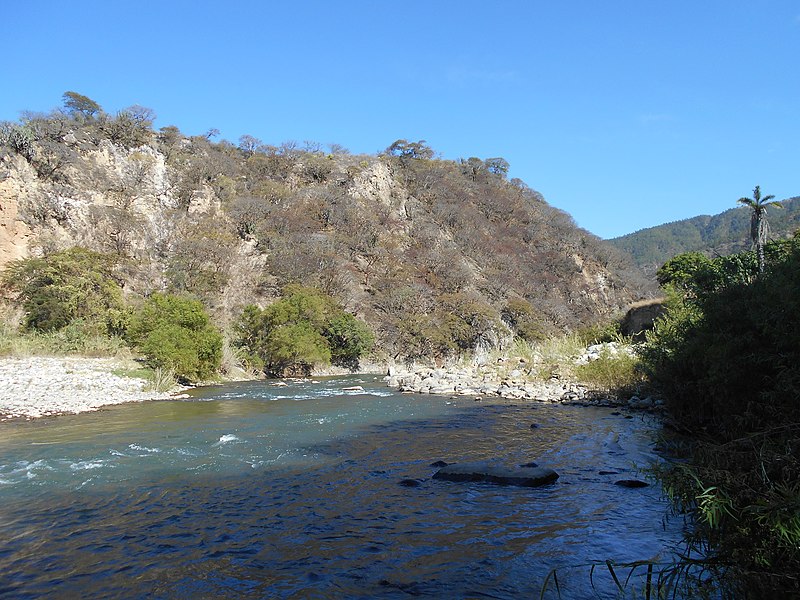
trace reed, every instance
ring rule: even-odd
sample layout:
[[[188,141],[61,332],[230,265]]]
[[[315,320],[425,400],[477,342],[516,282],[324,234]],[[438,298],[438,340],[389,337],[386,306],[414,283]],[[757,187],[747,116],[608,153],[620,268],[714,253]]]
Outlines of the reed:
[[[177,381],[174,369],[168,368],[157,367],[152,369],[147,379],[148,383],[145,387],[145,391],[151,392],[164,393],[171,391],[177,385]]]

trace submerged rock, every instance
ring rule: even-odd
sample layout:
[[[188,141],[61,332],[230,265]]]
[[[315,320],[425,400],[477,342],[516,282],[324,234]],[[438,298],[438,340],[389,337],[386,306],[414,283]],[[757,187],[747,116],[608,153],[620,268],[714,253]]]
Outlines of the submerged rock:
[[[619,480],[615,482],[615,485],[622,487],[631,488],[638,488],[647,487],[650,485],[646,482],[638,480],[627,479],[625,480]]]
[[[398,482],[398,484],[404,487],[418,487],[421,485],[421,481],[416,479],[403,479]]]
[[[503,485],[511,485],[529,487],[535,487],[551,483],[558,479],[559,475],[552,469],[541,467],[509,467],[498,465],[488,462],[473,462],[452,464],[442,468],[433,475],[433,479],[461,482],[485,482]]]

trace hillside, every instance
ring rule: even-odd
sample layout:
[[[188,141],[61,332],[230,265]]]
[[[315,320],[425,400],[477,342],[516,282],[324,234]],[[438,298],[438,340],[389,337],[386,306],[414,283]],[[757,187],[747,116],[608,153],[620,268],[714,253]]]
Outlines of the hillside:
[[[633,261],[647,273],[652,274],[668,259],[680,253],[692,251],[702,251],[710,256],[725,255],[749,249],[750,210],[746,207],[736,207],[713,216],[703,215],[646,229],[608,240],[610,244],[631,257]],[[768,208],[768,220],[772,239],[791,236],[800,226],[800,196],[781,201],[782,208]]]
[[[44,255],[76,245],[116,256],[126,296],[134,298],[165,290],[199,298],[224,328],[249,304],[267,305],[279,298],[285,285],[296,282],[321,289],[372,326],[382,352],[398,356],[439,356],[506,337],[510,326],[528,337],[577,328],[614,314],[651,291],[634,266],[595,236],[576,227],[572,219],[519,180],[507,180],[508,164],[502,159],[441,160],[424,142],[397,141],[379,155],[352,155],[334,144],[327,153],[314,143],[270,145],[244,135],[237,145],[208,136],[186,136],[176,127],[152,128],[153,110],[135,106],[110,116],[85,96],[65,94],[65,108],[46,114],[26,114],[18,123],[4,123],[0,132],[0,267],[17,258]]]

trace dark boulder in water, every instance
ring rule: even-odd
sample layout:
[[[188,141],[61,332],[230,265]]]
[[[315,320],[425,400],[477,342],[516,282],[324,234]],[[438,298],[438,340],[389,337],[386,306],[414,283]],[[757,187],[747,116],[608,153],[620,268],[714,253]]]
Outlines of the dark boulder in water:
[[[417,487],[421,485],[421,481],[414,479],[403,479],[397,483],[402,486],[407,487]]]
[[[446,462],[441,460],[438,460],[430,464],[431,467],[439,468],[443,467],[448,466],[449,463]]]
[[[648,487],[649,485],[648,483],[643,481],[637,480],[629,480],[619,480],[615,482],[615,485],[622,487],[631,488],[637,488]]]
[[[559,475],[552,469],[541,467],[509,467],[498,465],[488,462],[472,462],[451,464],[439,470],[432,478],[436,479],[459,482],[484,482],[502,485],[509,485],[529,487],[536,487],[551,483],[558,479]]]

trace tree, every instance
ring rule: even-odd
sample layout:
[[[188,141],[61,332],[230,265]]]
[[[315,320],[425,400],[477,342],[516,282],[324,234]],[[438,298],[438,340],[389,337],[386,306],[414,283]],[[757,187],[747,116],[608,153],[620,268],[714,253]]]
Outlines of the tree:
[[[711,264],[711,260],[700,252],[688,252],[677,255],[666,262],[657,271],[656,276],[658,283],[662,286],[672,285],[684,288],[690,284],[700,269],[705,268]]]
[[[76,247],[39,258],[29,258],[9,263],[2,279],[3,286],[16,293],[16,300],[20,302],[25,312],[24,325],[26,329],[47,332],[61,329],[76,321],[80,321],[98,333],[111,335],[120,334],[125,328],[127,313],[123,302],[122,289],[115,276],[116,259],[112,256],[91,251],[85,248]]]
[[[501,318],[514,332],[518,336],[524,340],[532,342],[542,339],[545,335],[542,317],[531,303],[522,298],[516,297],[510,297],[501,312]]]
[[[68,113],[74,117],[80,116],[86,119],[91,119],[97,114],[102,112],[100,105],[96,102],[88,97],[73,91],[68,91],[63,94],[63,101],[64,107]]]
[[[342,312],[339,316],[333,318],[324,326],[323,334],[326,339],[331,350],[331,360],[333,364],[344,366],[354,369],[358,367],[358,359],[372,348],[374,341],[374,337],[368,326],[349,313]]]
[[[483,160],[476,157],[471,157],[465,160],[461,159],[460,161],[462,172],[474,182],[478,181],[480,177],[486,170],[486,166]]]
[[[428,160],[433,158],[433,150],[427,144],[425,140],[420,140],[416,142],[410,142],[404,139],[398,139],[385,150],[386,154],[399,157],[402,159],[409,159],[416,160],[423,159]]]
[[[152,125],[156,115],[152,109],[138,105],[134,105],[119,112],[116,117],[104,119],[101,123],[101,128],[111,141],[130,149],[147,144],[152,136]]]
[[[257,150],[263,146],[263,142],[259,139],[246,133],[245,135],[240,136],[239,141],[238,148],[244,153],[246,157],[252,156]]]
[[[174,295],[156,293],[151,296],[134,317],[128,332],[129,339],[143,353],[150,367],[172,369],[179,379],[190,382],[204,380],[213,375],[220,366],[222,354],[222,338],[218,330],[211,323],[208,315],[199,301]]]
[[[510,167],[509,163],[501,157],[494,158],[488,158],[484,161],[487,170],[491,173],[502,177],[506,176]]]
[[[343,311],[333,298],[318,290],[298,285],[288,285],[285,290],[283,298],[262,310],[254,306],[247,306],[235,327],[237,338],[236,342],[248,356],[257,359],[253,363],[263,363],[268,374],[279,377],[310,375],[315,365],[332,363],[354,369],[358,364],[358,359],[372,347],[374,338],[367,326],[351,315]]]
[[[751,210],[751,220],[750,235],[752,243],[758,254],[759,273],[763,273],[765,264],[764,253],[764,244],[766,243],[768,234],[768,225],[766,217],[767,213],[767,206],[781,207],[780,202],[772,201],[775,195],[761,196],[760,186],[754,187],[753,198],[742,197],[736,202],[748,206]]]

